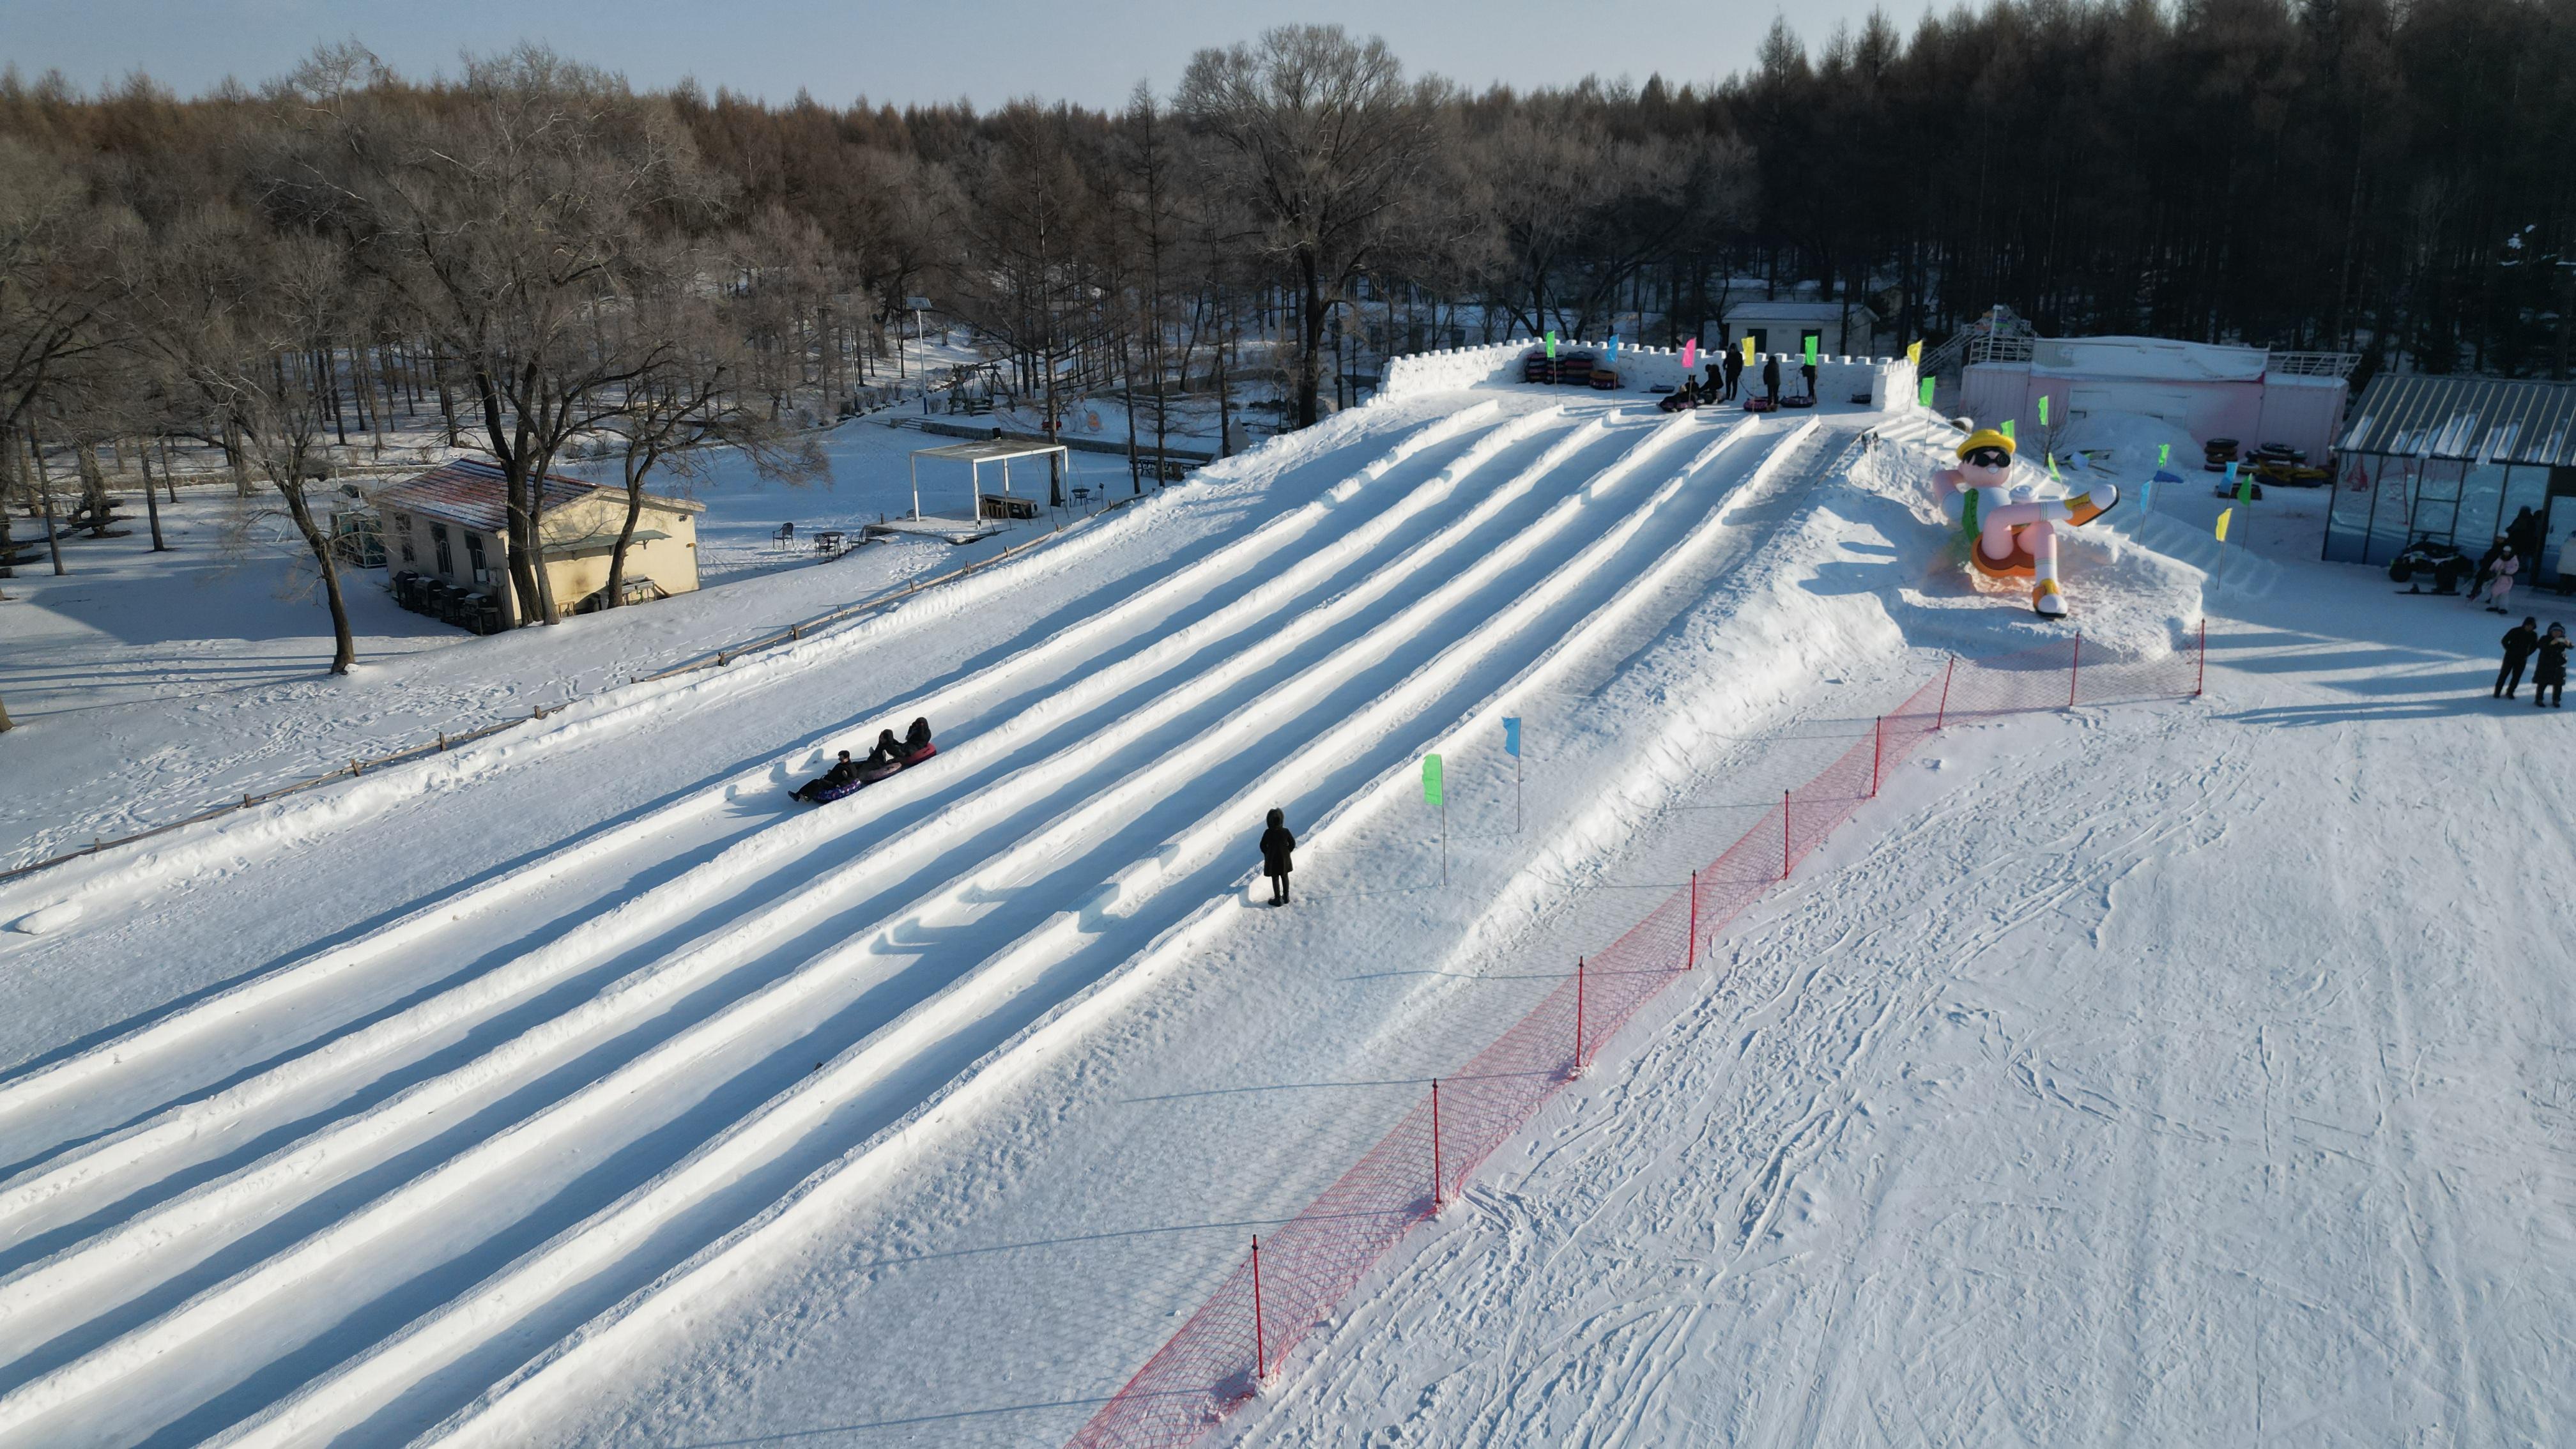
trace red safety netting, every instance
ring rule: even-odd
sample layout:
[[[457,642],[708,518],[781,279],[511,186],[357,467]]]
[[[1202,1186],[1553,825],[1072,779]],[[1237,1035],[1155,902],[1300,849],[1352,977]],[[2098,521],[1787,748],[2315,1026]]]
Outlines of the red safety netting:
[[[2168,652],[2133,658],[2085,654],[2081,636],[1984,661],[1953,661],[1835,761],[1784,797],[1722,855],[1601,953],[1582,959],[1571,975],[1455,1074],[1438,1080],[1389,1133],[1294,1219],[1259,1239],[1196,1313],[1069,1442],[1078,1449],[1171,1449],[1192,1444],[1236,1407],[1316,1328],[1406,1231],[1459,1193],[1469,1173],[1510,1138],[1657,992],[1695,965],[1715,933],[1816,848],[1927,737],[1945,726],[2038,710],[2199,694],[2205,633]]]

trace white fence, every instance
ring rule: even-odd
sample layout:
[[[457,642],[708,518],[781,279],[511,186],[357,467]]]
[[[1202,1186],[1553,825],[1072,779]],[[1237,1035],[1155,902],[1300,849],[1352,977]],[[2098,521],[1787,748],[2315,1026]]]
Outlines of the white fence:
[[[1519,379],[1524,356],[1538,343],[1521,340],[1390,358],[1377,397],[1390,399]],[[1870,408],[1882,411],[1913,404],[1917,389],[1915,368],[1903,359],[1828,355],[1819,358],[1817,388],[1819,400],[1845,402],[1866,395]],[[1679,386],[1684,376],[1680,350],[1621,344],[1612,368],[1620,377],[1619,393],[1638,393]],[[1801,388],[1796,354],[1772,354],[1780,361],[1784,392]],[[1606,344],[1559,342],[1560,350],[1587,350],[1599,357],[1607,353]],[[1747,381],[1758,386],[1762,355],[1747,372]],[[1717,354],[1704,352],[1699,357],[1701,377]]]

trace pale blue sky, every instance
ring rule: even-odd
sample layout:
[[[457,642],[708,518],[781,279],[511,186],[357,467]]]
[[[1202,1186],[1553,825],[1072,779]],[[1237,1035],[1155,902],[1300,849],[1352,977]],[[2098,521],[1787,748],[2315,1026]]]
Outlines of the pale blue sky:
[[[1279,22],[1326,21],[1385,38],[1412,71],[1433,70],[1479,88],[1495,79],[1522,86],[1661,71],[1670,81],[1708,81],[1748,64],[1755,43],[1774,15],[1785,13],[1809,42],[1867,13],[1870,0],[1678,0],[1588,0],[1383,0],[1376,4],[1242,0],[1128,0],[1095,4],[1001,0],[906,4],[872,0],[751,0],[733,5],[696,0],[41,0],[0,0],[0,59],[31,77],[56,66],[85,89],[141,69],[186,94],[231,75],[253,85],[282,73],[319,41],[356,38],[408,74],[453,70],[461,49],[490,50],[531,38],[655,88],[692,73],[711,91],[718,84],[784,101],[802,87],[827,104],[866,97],[899,103],[969,97],[982,107],[1029,93],[1105,106],[1122,100],[1140,77],[1166,93],[1195,49],[1246,39]],[[1922,12],[1923,0],[1892,0],[1885,8],[1908,31]]]

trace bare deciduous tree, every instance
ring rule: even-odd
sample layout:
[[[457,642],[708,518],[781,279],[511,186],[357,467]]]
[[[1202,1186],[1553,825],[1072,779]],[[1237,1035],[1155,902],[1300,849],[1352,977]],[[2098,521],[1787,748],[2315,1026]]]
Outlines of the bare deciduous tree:
[[[1354,41],[1336,25],[1293,25],[1271,29],[1254,45],[1198,52],[1183,77],[1175,105],[1189,126],[1221,142],[1229,161],[1217,173],[1262,225],[1257,242],[1285,268],[1298,301],[1296,408],[1300,426],[1315,422],[1326,329],[1334,308],[1394,226],[1429,158],[1444,91],[1435,80],[1405,81],[1400,63],[1380,40]]]

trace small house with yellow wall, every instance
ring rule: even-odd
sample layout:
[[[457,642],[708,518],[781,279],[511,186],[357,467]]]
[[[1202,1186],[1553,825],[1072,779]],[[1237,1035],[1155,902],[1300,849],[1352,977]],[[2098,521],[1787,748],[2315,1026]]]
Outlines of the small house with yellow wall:
[[[376,493],[387,561],[397,597],[407,606],[477,629],[514,627],[539,615],[538,601],[516,599],[507,564],[507,479],[500,468],[482,460],[460,459]],[[601,606],[629,501],[624,490],[549,474],[542,487],[540,517],[541,560],[559,610],[570,614]],[[694,523],[704,504],[647,494],[627,551],[624,583],[627,603],[694,591],[699,587]]]

